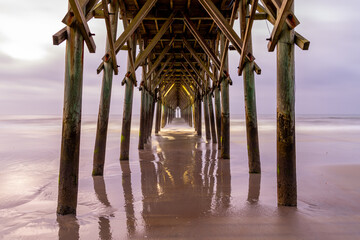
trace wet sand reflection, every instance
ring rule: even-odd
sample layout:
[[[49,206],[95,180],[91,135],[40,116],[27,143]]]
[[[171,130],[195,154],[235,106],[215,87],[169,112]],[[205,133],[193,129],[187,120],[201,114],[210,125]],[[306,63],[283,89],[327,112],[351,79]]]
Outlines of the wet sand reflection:
[[[112,208],[111,207],[111,205],[109,201],[107,196],[105,184],[104,179],[102,176],[93,176],[93,180],[95,193],[99,201],[106,207]],[[110,216],[100,216],[98,221],[99,227],[99,238],[102,239],[112,239],[112,235],[109,217],[114,217],[113,213]]]
[[[126,215],[126,219],[128,236],[131,237],[135,234],[136,228],[136,219],[134,209],[134,198],[132,190],[131,179],[131,171],[129,163],[129,161],[120,161],[122,173],[122,184],[124,197],[125,201],[125,206],[124,204]]]
[[[178,225],[186,225],[191,221],[200,217],[215,214],[230,207],[231,191],[230,162],[227,160],[217,160],[217,146],[205,145],[200,138],[194,136],[192,132],[185,132],[167,131],[160,134],[156,139],[158,143],[157,153],[153,155],[152,151],[141,151],[139,155],[140,159],[141,179],[141,188],[143,196],[143,208],[142,215],[144,222],[145,233],[147,237],[154,238],[161,236],[175,237],[177,233],[171,231],[171,226]]]
[[[57,215],[57,220],[59,227],[59,228],[58,234],[59,240],[75,240],[79,239],[79,231],[80,227],[77,218],[73,215],[64,215],[66,216],[61,215]]]
[[[256,204],[258,202],[260,193],[260,192],[261,174],[249,174],[249,184],[248,193],[248,197],[247,201],[252,204]]]

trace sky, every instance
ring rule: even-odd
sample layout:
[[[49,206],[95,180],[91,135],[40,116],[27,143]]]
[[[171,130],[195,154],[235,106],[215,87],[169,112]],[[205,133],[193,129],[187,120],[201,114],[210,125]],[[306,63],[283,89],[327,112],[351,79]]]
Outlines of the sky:
[[[24,114],[28,115],[49,114],[62,115],[65,53],[65,42],[59,46],[52,46],[52,35],[65,26],[61,21],[67,10],[67,1],[63,0],[44,1],[40,0],[26,0],[10,1],[0,0],[0,75],[0,114]],[[304,51],[295,46],[296,100],[296,114],[360,114],[360,26],[360,16],[358,12],[360,5],[359,0],[347,0],[340,4],[336,0],[296,1],[295,2],[295,14],[300,21],[296,31],[311,41],[310,50]],[[276,114],[276,52],[267,52],[267,39],[270,35],[265,21],[255,21],[253,28],[253,54],[263,73],[256,77],[257,114]],[[90,30],[95,33],[96,53],[91,55],[85,46],[84,64],[83,114],[97,114],[99,103],[102,75],[97,75],[96,70],[104,53],[106,35],[105,21],[101,19],[94,19],[89,22]],[[233,81],[230,91],[230,114],[244,114],[243,80],[241,76],[237,76],[237,68],[240,55],[235,51],[230,51],[229,57],[230,75]],[[120,69],[119,76],[114,76],[110,114],[122,114],[124,89],[121,85],[126,69],[126,52],[120,51],[118,58]],[[139,113],[140,92],[135,88],[133,111],[134,115]],[[239,25],[237,20],[233,28],[239,34]],[[121,24],[119,24],[118,35],[122,32]],[[140,68],[136,74],[140,80]],[[273,27],[268,23],[270,31]]]

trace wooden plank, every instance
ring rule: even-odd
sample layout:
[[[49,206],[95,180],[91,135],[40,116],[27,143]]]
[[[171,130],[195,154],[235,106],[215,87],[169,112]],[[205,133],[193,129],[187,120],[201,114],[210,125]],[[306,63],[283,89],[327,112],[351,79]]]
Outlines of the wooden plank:
[[[96,46],[91,34],[91,33],[86,20],[84,16],[83,12],[79,3],[78,0],[69,0],[70,5],[72,9],[79,24],[79,27],[86,44],[88,48],[90,53],[95,53],[96,49]]]
[[[114,46],[113,34],[112,32],[110,18],[108,8],[108,0],[102,0],[102,4],[105,17],[105,25],[106,23],[107,34],[108,38],[107,38],[109,45],[109,50],[111,55],[112,63],[113,68],[115,75],[118,75],[118,66],[117,62],[116,57]]]
[[[251,38],[251,32],[253,24],[254,18],[256,12],[258,0],[252,0],[251,3],[251,9],[249,17],[247,23],[245,33],[243,39],[243,43],[242,48],[243,50],[248,49],[247,46],[249,42],[249,38]],[[243,51],[240,57],[239,68],[239,72],[241,76],[245,60],[245,51]]]
[[[283,28],[283,24],[284,24],[286,19],[289,12],[289,10],[292,5],[294,1],[295,0],[283,0],[283,1],[282,5],[278,12],[276,21],[274,25],[274,28],[271,35],[270,40],[268,44],[268,51],[270,52],[274,51],[275,47],[277,43]]]

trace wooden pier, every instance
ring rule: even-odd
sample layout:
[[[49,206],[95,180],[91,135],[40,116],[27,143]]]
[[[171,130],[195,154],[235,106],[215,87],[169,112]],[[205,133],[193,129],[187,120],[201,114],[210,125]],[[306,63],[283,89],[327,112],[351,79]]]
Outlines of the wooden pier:
[[[278,204],[285,206],[297,206],[295,132],[295,66],[294,51],[295,45],[304,50],[308,50],[310,42],[294,30],[300,22],[294,15],[294,0],[118,0],[68,0],[69,8],[62,21],[66,26],[53,36],[54,46],[66,41],[65,74],[65,86],[58,201],[57,214],[76,214],[78,187],[79,157],[83,77],[84,45],[91,54],[97,50],[94,39],[87,22],[94,18],[105,21],[106,31],[106,49],[97,69],[97,73],[102,76],[102,83],[93,162],[93,175],[103,175],[110,104],[113,76],[119,74],[119,65],[125,66],[125,62],[118,63],[117,54],[121,51],[127,51],[127,74],[120,78],[125,89],[120,152],[119,157],[121,161],[129,161],[129,153],[137,149],[130,149],[130,138],[134,97],[141,98],[139,139],[138,150],[148,144],[153,133],[157,134],[175,118],[176,109],[181,109],[181,116],[196,132],[199,137],[203,135],[208,143],[215,144],[221,153],[221,159],[231,159],[230,140],[230,103],[233,99],[228,95],[233,81],[228,70],[235,65],[238,69],[238,74],[243,76],[249,173],[261,174],[255,87],[255,74],[261,74],[261,69],[255,61],[252,43],[252,30],[254,21],[267,21],[273,25],[273,29],[268,39],[268,51],[273,52],[276,47],[277,61],[277,162],[278,196]],[[229,49],[237,51],[240,56],[240,63],[229,63],[228,56]],[[234,31],[233,27],[235,20],[240,22],[240,36]],[[124,32],[117,34],[118,20],[121,20]],[[136,79],[135,72],[140,66],[142,70],[141,79]],[[204,121],[205,133],[201,132]]]

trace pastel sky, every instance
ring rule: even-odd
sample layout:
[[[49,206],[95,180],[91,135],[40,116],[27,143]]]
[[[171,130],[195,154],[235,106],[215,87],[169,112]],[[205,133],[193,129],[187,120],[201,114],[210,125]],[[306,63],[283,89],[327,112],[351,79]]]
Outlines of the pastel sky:
[[[16,1],[0,1],[0,114],[62,114],[64,70],[65,44],[58,46],[52,46],[52,35],[64,26],[61,21],[67,10],[67,0],[61,0],[45,1],[41,0],[20,0]],[[359,0],[348,0],[341,3],[334,0],[296,0],[295,5],[295,13],[301,23],[295,30],[311,41],[310,51],[303,51],[296,47],[296,114],[360,114],[360,26],[360,16],[358,12],[360,5]],[[262,69],[262,75],[256,77],[257,105],[259,114],[272,114],[276,112],[276,52],[268,53],[266,47],[266,39],[270,35],[265,21],[256,21],[253,30],[254,55],[258,64]],[[83,114],[97,114],[102,76],[96,74],[96,69],[100,62],[103,55],[105,46],[105,21],[100,19],[93,19],[89,23],[92,32],[96,33],[95,39],[97,50],[96,54],[91,54],[85,49],[83,102]],[[234,84],[230,89],[231,114],[244,114],[244,102],[242,77],[237,76],[237,67],[239,60],[239,55],[234,51],[230,51],[230,73]],[[120,83],[125,73],[126,61],[126,54],[122,51],[118,56],[118,62],[121,66],[119,75],[114,78],[113,84],[111,114],[122,114],[124,88]],[[140,92],[135,88],[134,101],[134,115],[139,113]],[[238,21],[233,28],[239,33],[239,26]],[[122,32],[120,26],[118,33]]]

